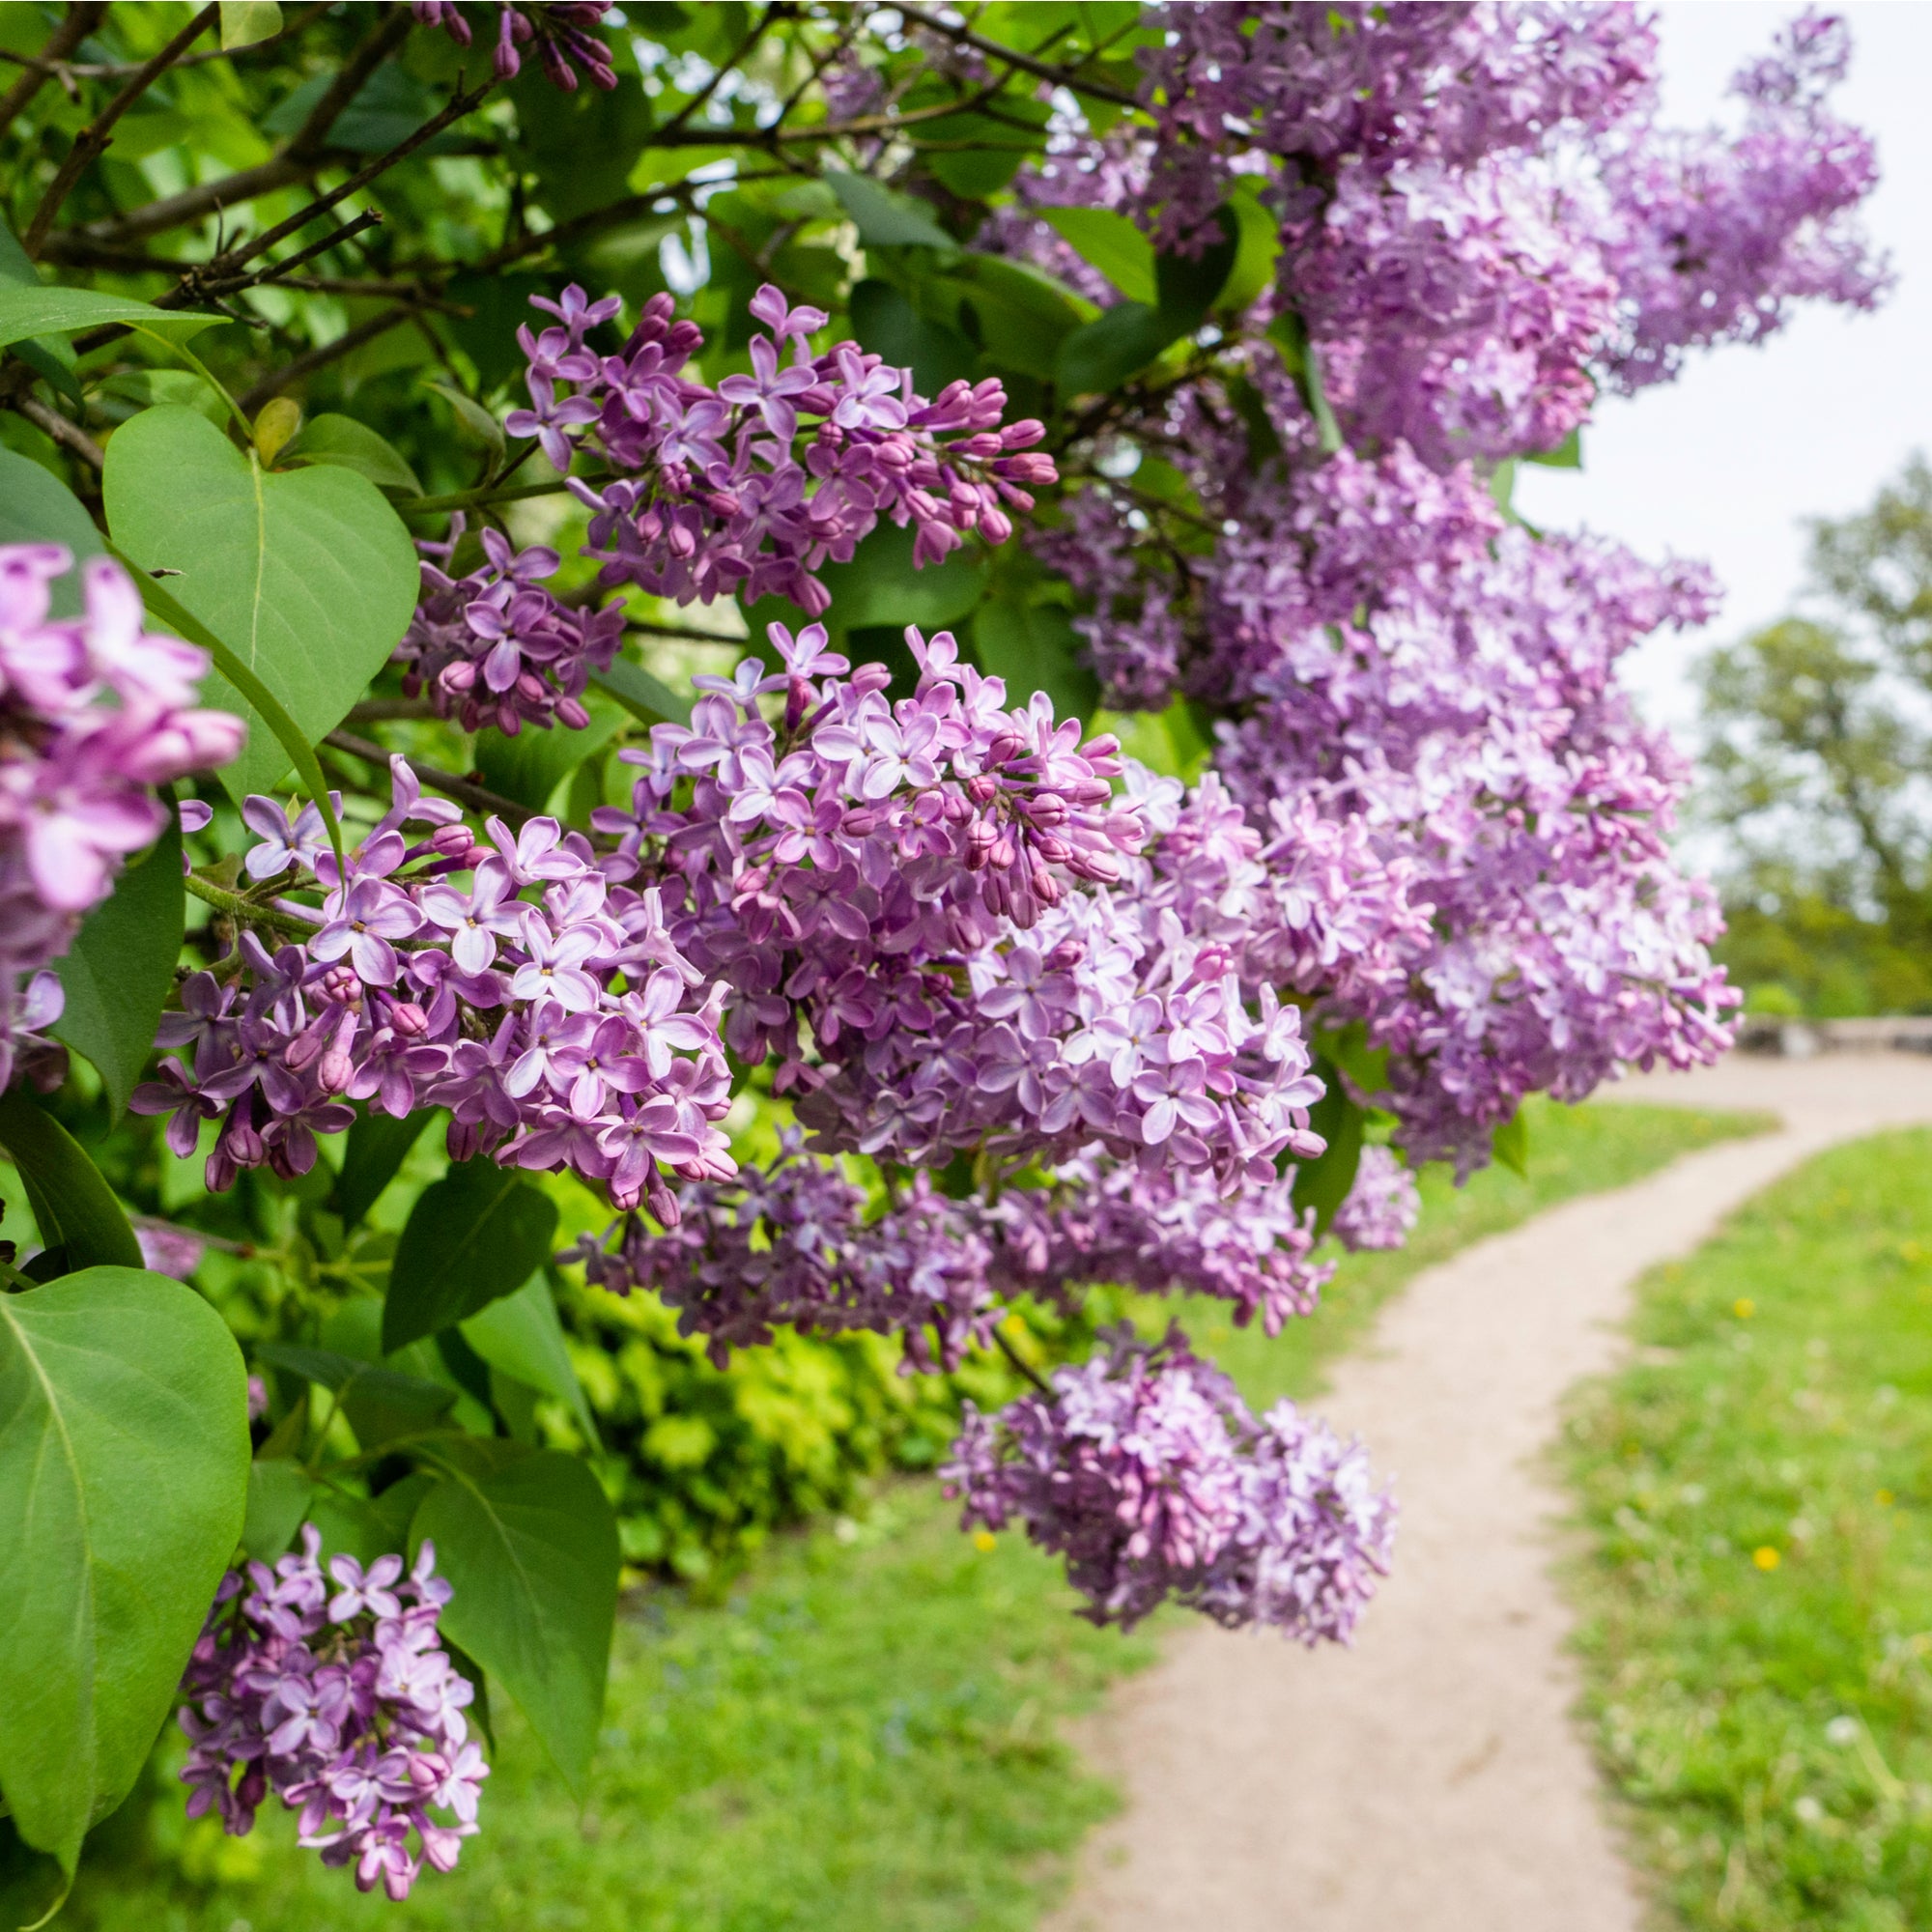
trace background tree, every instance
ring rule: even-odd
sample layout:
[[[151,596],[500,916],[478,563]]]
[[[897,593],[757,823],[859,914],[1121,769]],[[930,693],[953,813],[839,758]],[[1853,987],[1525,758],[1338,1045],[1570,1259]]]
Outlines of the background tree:
[[[1814,523],[1804,611],[1703,657],[1698,671],[1707,734],[1708,813],[1731,839],[1735,856],[1724,883],[1729,933],[1721,954],[1763,1005],[1793,999],[1805,1010],[1824,1012],[1922,1010],[1932,1007],[1932,470],[1917,456],[1864,513]]]

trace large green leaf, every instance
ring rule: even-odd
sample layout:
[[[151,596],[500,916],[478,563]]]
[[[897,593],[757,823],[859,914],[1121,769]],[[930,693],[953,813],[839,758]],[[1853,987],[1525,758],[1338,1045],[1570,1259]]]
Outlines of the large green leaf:
[[[0,1094],[0,1143],[19,1173],[46,1252],[33,1266],[41,1277],[101,1265],[139,1269],[142,1260],[138,1242],[122,1208],[87,1153],[53,1117],[37,1106],[19,1084]]]
[[[913,196],[886,186],[870,178],[841,169],[829,170],[826,178],[865,245],[923,245],[955,251],[960,245],[936,222],[929,205]]]
[[[313,1478],[294,1460],[278,1457],[254,1461],[249,1466],[246,1510],[241,1541],[246,1554],[257,1561],[272,1562],[288,1549],[290,1543],[307,1512],[316,1488]]]
[[[456,1388],[327,1350],[282,1344],[259,1345],[254,1351],[262,1361],[332,1390],[358,1443],[365,1450],[406,1437],[414,1437],[436,1429],[457,1400]]]
[[[31,1292],[0,1298],[0,1786],[22,1839],[72,1868],[85,1832],[130,1790],[170,1707],[186,1659],[242,1528],[248,1478],[245,1370],[221,1318],[182,1284],[136,1268],[99,1267]]]
[[[1100,271],[1126,299],[1151,307],[1158,301],[1153,244],[1126,215],[1105,209],[1068,206],[1043,209],[1038,213],[1088,264]]]
[[[592,671],[590,682],[612,696],[642,723],[673,722],[688,724],[696,699],[695,691],[678,692],[632,661],[619,656],[604,672]]]
[[[0,446],[0,544],[28,543],[58,543],[71,551],[77,560],[103,554],[104,546],[87,511],[66,486],[43,466],[13,450]],[[81,605],[78,575],[73,573],[52,583],[52,614],[61,619],[78,614]]]
[[[596,1426],[570,1357],[549,1283],[540,1270],[516,1293],[494,1302],[461,1324],[461,1334],[477,1355],[497,1371],[569,1406],[589,1442],[598,1441]]]
[[[915,529],[881,525],[858,548],[850,562],[828,564],[818,573],[833,600],[824,621],[846,630],[877,626],[916,625],[928,632],[964,617],[979,602],[985,582],[982,556],[971,546],[955,551],[941,563],[914,567]]]
[[[116,543],[145,569],[180,572],[164,580],[170,595],[213,634],[269,690],[312,743],[338,724],[398,642],[413,610],[419,580],[416,556],[406,526],[368,478],[333,465],[269,473],[204,417],[181,406],[157,406],[131,418],[112,438],[102,485],[109,527]],[[251,718],[247,749],[221,776],[233,795],[271,791],[291,767],[291,758],[242,696],[217,672],[205,685],[205,699]]]
[[[1068,395],[1110,392],[1150,363],[1187,329],[1165,317],[1159,309],[1134,301],[1122,301],[1068,335],[1061,345],[1054,371],[1059,387]]]
[[[923,316],[904,293],[881,280],[869,277],[854,286],[848,301],[853,333],[864,349],[883,356],[892,366],[912,368],[917,390],[928,396],[937,395],[951,381],[976,378],[978,352],[972,343],[948,325]]]
[[[403,1232],[392,1265],[381,1338],[385,1354],[466,1320],[496,1299],[515,1293],[549,1257],[556,1220],[555,1205],[517,1171],[481,1158],[454,1166],[419,1198]]]
[[[65,993],[65,1010],[53,1030],[57,1037],[89,1060],[101,1075],[113,1114],[118,1118],[154,1047],[156,1028],[181,950],[185,902],[179,820],[172,809],[157,843],[121,873],[109,897],[93,908],[56,970]]]
[[[112,324],[131,325],[172,340],[183,340],[223,319],[217,316],[159,310],[142,301],[99,292],[66,287],[11,285],[0,286],[0,346],[37,336],[66,334]]]
[[[616,1521],[602,1489],[584,1463],[559,1452],[544,1452],[508,1459],[502,1446],[476,1444],[474,1454],[447,1463],[445,1478],[424,1497],[412,1523],[412,1549],[428,1538],[436,1547],[437,1568],[454,1591],[440,1617],[440,1628],[510,1693],[568,1782],[581,1792],[597,1738],[609,1664],[619,1562]]]
[[[336,465],[362,475],[382,489],[390,489],[420,496],[423,486],[407,462],[384,437],[354,417],[326,412],[306,421],[280,450],[275,461],[283,468],[303,465]]]

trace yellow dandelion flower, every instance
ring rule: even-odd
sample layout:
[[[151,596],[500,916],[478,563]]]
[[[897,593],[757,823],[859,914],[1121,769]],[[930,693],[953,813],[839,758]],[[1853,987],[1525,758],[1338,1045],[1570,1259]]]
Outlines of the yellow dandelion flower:
[[[1761,1571],[1768,1572],[1776,1570],[1781,1564],[1781,1555],[1778,1549],[1771,1546],[1761,1546],[1752,1552],[1752,1563]]]
[[[1875,1501],[1881,1507],[1890,1507],[1896,1500],[1893,1493],[1889,1489],[1880,1488],[1875,1492]]]
[[[974,1547],[982,1553],[991,1552],[996,1547],[998,1538],[991,1532],[983,1528],[975,1533],[973,1539]]]
[[[1732,1312],[1738,1319],[1747,1320],[1753,1317],[1756,1311],[1754,1300],[1749,1297],[1740,1297],[1732,1304]]]

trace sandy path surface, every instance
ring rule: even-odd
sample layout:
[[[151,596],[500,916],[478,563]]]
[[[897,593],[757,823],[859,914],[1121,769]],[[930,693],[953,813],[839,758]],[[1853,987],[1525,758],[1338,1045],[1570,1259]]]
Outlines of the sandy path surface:
[[[1570,1621],[1548,1573],[1560,1497],[1537,1463],[1556,1433],[1565,1390],[1618,1362],[1631,1284],[1649,1265],[1691,1251],[1740,1203],[1825,1146],[1888,1125],[1932,1121],[1932,1059],[1888,1054],[1730,1062],[1700,1073],[1633,1079],[1608,1097],[1779,1114],[1784,1131],[1703,1151],[1627,1189],[1574,1201],[1422,1274],[1384,1312],[1369,1343],[1338,1366],[1321,1412],[1366,1438],[1378,1467],[1394,1475],[1403,1513],[1395,1574],[1365,1617],[1354,1649],[1308,1655],[1276,1639],[1193,1628],[1098,1720],[1086,1743],[1126,1794],[1126,1813],[1090,1840],[1072,1900],[1050,1923],[1059,1932],[1636,1932],[1641,1906],[1605,1813],[1588,1751],[1570,1716],[1577,1681],[1564,1646]]]

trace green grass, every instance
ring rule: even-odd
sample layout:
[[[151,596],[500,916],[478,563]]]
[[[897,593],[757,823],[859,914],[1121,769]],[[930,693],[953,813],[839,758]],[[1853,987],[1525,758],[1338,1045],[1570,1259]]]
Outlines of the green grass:
[[[1932,1132],[1891,1133],[1829,1152],[1756,1199],[1689,1263],[1657,1269],[1640,1287],[1637,1363],[1578,1399],[1566,1449],[1592,1540],[1573,1574],[1582,1611],[1588,1716],[1668,1923],[1771,1932],[1899,1932],[1932,1925]]]
[[[866,1518],[778,1541],[724,1608],[702,1608],[668,1589],[630,1605],[619,1633],[605,1739],[582,1812],[543,1768],[514,1713],[503,1719],[478,1835],[452,1877],[427,1877],[404,1908],[356,1896],[344,1874],[326,1872],[268,1809],[252,1838],[227,1841],[207,1824],[184,1828],[175,1793],[102,1829],[66,1920],[82,1932],[340,1932],[382,1925],[402,1932],[1022,1932],[1062,1889],[1077,1840],[1116,1801],[1058,1740],[1063,1721],[1155,1655],[1158,1631],[1123,1637],[1081,1623],[1056,1568],[1011,1535],[984,1550],[961,1536],[932,1484],[901,1481],[882,1489]],[[1408,1251],[1350,1260],[1320,1314],[1270,1344],[1254,1331],[1229,1331],[1218,1305],[1181,1311],[1203,1347],[1228,1363],[1255,1402],[1314,1392],[1324,1365],[1359,1336],[1376,1308],[1419,1267],[1576,1192],[1619,1185],[1699,1145],[1760,1125],[1755,1120],[1634,1107],[1537,1108],[1529,1180],[1491,1170],[1461,1192],[1429,1176],[1423,1222]]]

